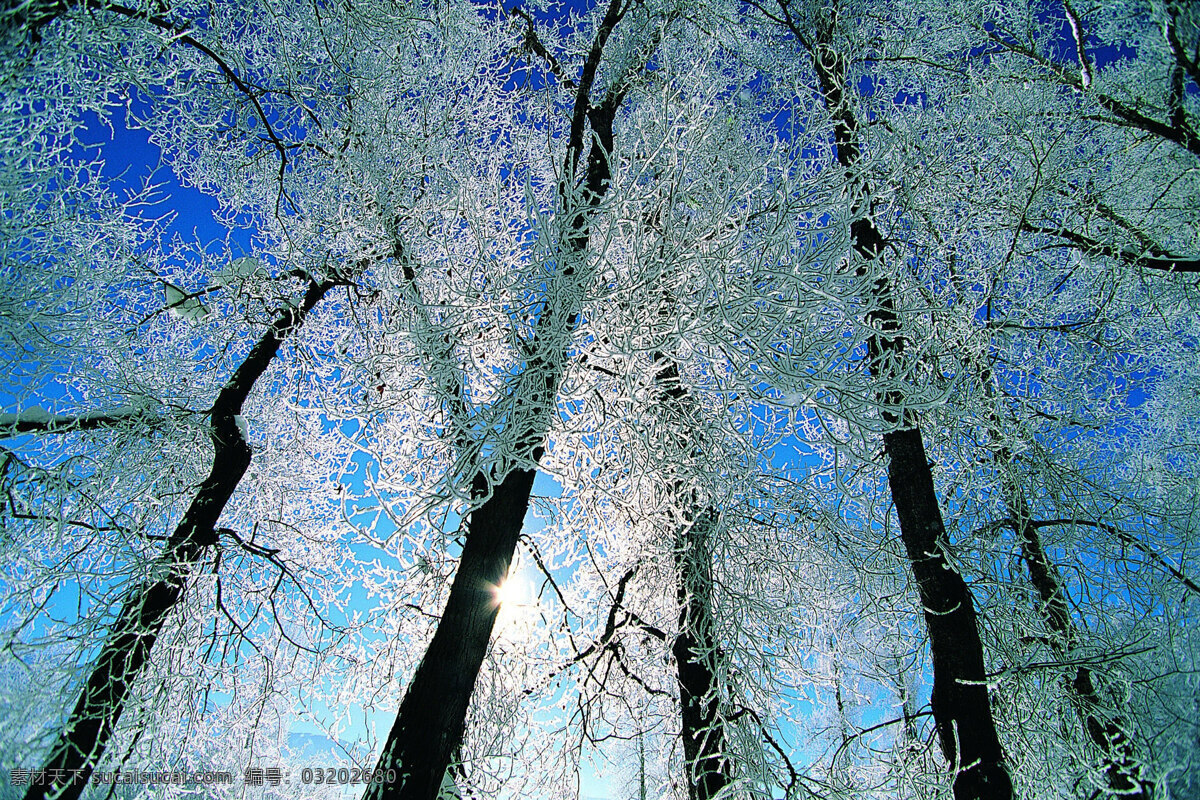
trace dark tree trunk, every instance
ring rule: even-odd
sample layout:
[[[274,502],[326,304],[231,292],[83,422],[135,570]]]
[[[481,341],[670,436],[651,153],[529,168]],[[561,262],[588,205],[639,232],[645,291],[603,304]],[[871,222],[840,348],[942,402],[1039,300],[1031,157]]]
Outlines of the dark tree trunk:
[[[377,768],[396,770],[398,785],[370,784],[364,798],[436,798],[453,755],[462,742],[466,714],[474,685],[485,655],[499,608],[495,591],[507,574],[529,503],[535,470],[515,470],[502,480],[483,505],[470,514],[464,548],[445,609],[425,655],[406,691]]]
[[[948,542],[919,428],[912,427],[885,434],[885,445],[889,458],[889,483],[899,519],[903,543],[918,586],[930,640],[934,679],[930,702],[943,754],[957,772],[954,782],[955,800],[1008,800],[1013,792],[990,708],[982,648],[971,592],[962,578],[945,559]]]
[[[311,282],[299,308],[288,308],[273,323],[219,393],[211,412],[210,433],[214,449],[212,468],[150,572],[156,577],[131,590],[69,718],[65,722],[41,771],[42,781],[26,790],[25,800],[77,800],[104,752],[122,714],[130,688],[143,669],[165,621],[180,600],[192,569],[217,541],[216,523],[251,462],[252,451],[242,436],[235,419],[256,382],[277,354],[281,341],[300,326],[310,311],[336,283],[328,281],[320,283]]]
[[[900,524],[902,541],[915,578],[929,634],[934,676],[931,704],[942,752],[956,773],[953,788],[956,800],[1010,800],[1013,791],[989,703],[983,652],[972,595],[964,580],[946,559],[949,543],[917,417],[903,410],[904,397],[897,388],[880,388],[878,395],[885,421],[898,428],[884,435],[889,485]],[[868,364],[872,376],[883,386],[895,386],[903,368],[905,344],[883,258],[886,242],[872,216],[870,184],[859,174],[861,152],[856,120],[846,92],[846,60],[832,45],[837,19],[836,9],[818,19],[812,39],[791,15],[787,0],[778,0],[783,22],[810,52],[824,103],[833,121],[836,155],[856,198],[850,230],[858,275],[874,274],[869,298],[873,306],[866,319],[875,332],[868,339]]]
[[[522,467],[503,475],[487,497],[488,475],[477,473],[471,490],[475,500],[488,498],[467,516],[465,543],[445,609],[429,646],[403,698],[376,768],[394,772],[395,780],[369,784],[362,800],[435,800],[454,753],[461,747],[467,710],[499,610],[493,590],[507,574],[527,511],[536,470]],[[584,65],[577,87],[560,195],[566,221],[558,286],[578,281],[578,261],[587,255],[593,216],[609,187],[615,116],[624,96],[623,88],[612,87],[598,104],[591,104],[591,92],[607,39],[628,8],[621,0],[611,0]],[[550,291],[536,326],[531,356],[516,383],[528,389],[528,396],[517,398],[521,415],[512,421],[516,452],[527,461],[539,462],[573,332],[578,324],[578,298],[571,298],[566,305]],[[576,196],[574,181],[584,148],[585,126],[590,123],[592,139],[582,179],[582,191]]]
[[[1102,678],[1086,666],[1081,664],[1076,670],[1074,678],[1064,681],[1088,738],[1100,751],[1105,779],[1112,794],[1132,800],[1152,800],[1154,786],[1141,778],[1140,766],[1124,720],[1108,710],[1101,696]],[[1057,656],[1066,659],[1078,643],[1078,636],[1058,571],[1045,552],[1023,492],[1010,482],[1006,489],[1010,514],[1020,542],[1021,553],[1029,571],[1031,580],[1040,598],[1039,609],[1051,634],[1050,643]],[[1007,451],[999,451],[997,459],[1006,466],[1012,461]]]
[[[717,509],[700,510],[693,497],[682,497],[686,490],[682,481],[676,481],[672,489],[685,505],[685,523],[676,534],[674,548],[678,610],[678,633],[672,644],[680,697],[681,728],[686,776],[690,800],[709,800],[732,781],[731,763],[727,756],[718,682],[719,649],[713,629],[711,539],[721,517]],[[678,364],[657,350],[653,355],[658,398],[664,417],[683,421],[684,429],[675,432],[681,450],[697,447],[690,421],[690,395],[682,383]],[[664,307],[670,308],[673,299],[664,296]]]
[[[677,537],[675,552],[679,614],[679,631],[672,645],[679,686],[683,745],[690,800],[712,800],[732,779],[725,739],[716,669],[720,656],[713,629],[711,555],[710,538],[719,518],[717,512],[710,509],[702,514]]]

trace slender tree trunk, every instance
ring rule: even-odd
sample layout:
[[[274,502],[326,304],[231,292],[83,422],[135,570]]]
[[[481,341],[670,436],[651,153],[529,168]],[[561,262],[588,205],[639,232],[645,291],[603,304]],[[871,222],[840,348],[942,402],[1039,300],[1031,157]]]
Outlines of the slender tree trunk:
[[[1120,715],[1108,713],[1101,697],[1103,678],[1082,664],[1077,668],[1074,678],[1064,681],[1086,734],[1102,755],[1102,767],[1108,787],[1113,794],[1133,800],[1151,800],[1154,786],[1140,777],[1140,766],[1124,721]],[[1050,632],[1050,644],[1058,657],[1066,659],[1079,642],[1059,573],[1045,552],[1024,495],[1012,480],[1007,480],[1006,490],[1009,512],[1018,535],[1022,557],[1028,568],[1031,580],[1040,598],[1039,609]],[[1011,456],[1005,449],[997,454],[998,462],[1007,467],[1011,462]]]
[[[240,414],[246,397],[276,355],[282,341],[302,324],[308,314],[336,283],[312,281],[299,308],[289,308],[277,318],[221,390],[211,412],[210,433],[214,449],[212,468],[150,572],[153,577],[130,592],[86,681],[72,713],[65,722],[41,772],[43,780],[26,791],[25,800],[77,800],[105,752],[113,732],[123,712],[130,688],[145,666],[164,622],[180,601],[190,573],[217,541],[216,523],[251,462],[252,451],[239,430],[235,417]]]
[[[712,800],[732,779],[720,709],[718,678],[715,667],[720,656],[713,630],[711,552],[710,540],[720,516],[710,508],[678,534],[675,549],[677,595],[679,606],[679,631],[672,645],[679,686],[683,745],[690,800]]]
[[[474,500],[488,498],[465,519],[466,540],[445,609],[428,648],[407,689],[376,768],[393,772],[395,780],[369,784],[363,800],[435,800],[453,754],[462,746],[466,713],[499,610],[493,590],[507,574],[527,511],[536,469],[516,468],[504,475],[475,474],[472,490]],[[527,464],[540,462],[572,335],[579,323],[580,265],[587,256],[592,220],[609,187],[614,139],[613,123],[624,96],[624,88],[612,86],[595,106],[590,95],[608,37],[629,7],[620,0],[610,0],[578,80],[560,192],[566,223],[561,248],[562,259],[536,326],[531,357],[517,379],[519,417],[512,424],[516,452]],[[588,123],[592,138],[578,195],[574,186]]]
[[[901,411],[905,401],[899,390],[883,388],[878,393],[885,421],[897,428],[883,435],[888,461],[888,480],[900,525],[902,542],[915,577],[929,635],[933,668],[932,709],[942,751],[955,773],[953,789],[956,800],[1010,800],[1012,788],[990,706],[982,645],[971,592],[963,578],[945,558],[950,547],[918,421],[914,413]],[[869,293],[873,306],[866,319],[875,332],[868,339],[870,373],[883,387],[892,384],[902,369],[905,344],[883,258],[886,243],[872,216],[870,186],[859,174],[861,150],[854,113],[847,96],[845,58],[832,45],[837,9],[820,19],[812,42],[791,15],[787,0],[778,0],[785,24],[810,51],[825,106],[833,121],[837,160],[846,173],[848,184],[857,194],[850,232],[859,275],[876,274]]]
[[[683,501],[691,506],[685,509],[686,522],[676,533],[674,548],[678,610],[678,632],[672,644],[680,697],[681,735],[683,742],[685,769],[690,800],[711,800],[732,781],[731,762],[727,755],[718,683],[719,648],[715,638],[712,604],[712,566],[711,541],[719,524],[720,512],[712,507],[702,511],[690,496]],[[683,420],[689,419],[690,395],[682,383],[678,364],[658,351],[653,356],[660,403],[668,416]],[[695,447],[694,435],[690,432],[679,434],[681,448]],[[677,497],[686,491],[682,482],[676,482],[673,488]],[[665,298],[667,308],[671,299]]]

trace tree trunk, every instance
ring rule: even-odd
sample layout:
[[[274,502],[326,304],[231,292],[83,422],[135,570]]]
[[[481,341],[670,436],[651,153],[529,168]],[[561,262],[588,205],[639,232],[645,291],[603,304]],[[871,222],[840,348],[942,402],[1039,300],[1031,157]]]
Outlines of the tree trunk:
[[[395,780],[369,784],[362,800],[435,800],[453,755],[462,745],[466,712],[499,610],[493,590],[507,574],[527,511],[536,469],[517,468],[502,476],[487,499],[466,520],[467,537],[446,606],[428,648],[405,694],[376,768],[393,771]],[[517,380],[519,414],[511,426],[516,454],[526,462],[539,463],[573,334],[579,319],[579,292],[568,292],[565,301],[554,292],[579,282],[579,266],[589,247],[592,218],[610,185],[615,115],[624,97],[624,88],[612,86],[599,104],[592,105],[591,92],[607,39],[628,8],[621,0],[611,0],[584,65],[578,82],[559,195],[564,211],[565,229],[560,250],[562,258],[536,325],[531,356]],[[591,125],[591,141],[579,194],[573,183],[583,151],[585,124]],[[490,481],[483,472],[475,474],[471,494],[476,501],[485,497]]]
[[[899,518],[903,543],[917,583],[929,634],[934,676],[931,704],[943,754],[956,771],[954,790],[955,800],[1008,800],[1013,792],[990,708],[982,648],[972,596],[962,576],[946,561],[947,538],[919,428],[915,426],[885,434],[885,445],[889,458],[889,483]]]
[[[1136,800],[1150,800],[1153,796],[1153,785],[1143,780],[1132,742],[1126,731],[1126,724],[1121,717],[1107,712],[1101,697],[1102,679],[1084,664],[1077,668],[1074,678],[1064,681],[1088,738],[1100,751],[1105,779],[1112,794]],[[1050,632],[1051,647],[1059,658],[1066,659],[1078,643],[1078,635],[1071,617],[1067,600],[1058,571],[1045,552],[1024,495],[1010,479],[1006,488],[1009,513],[1019,538],[1021,554],[1040,599],[1039,609]],[[996,457],[1006,467],[1012,460],[1007,451],[1001,450]]]
[[[273,323],[219,393],[211,412],[210,433],[214,449],[212,468],[150,572],[155,577],[130,592],[69,718],[64,724],[41,771],[42,781],[26,790],[25,800],[77,800],[104,754],[112,734],[122,714],[130,688],[143,669],[166,619],[179,602],[191,571],[217,541],[216,523],[251,462],[252,451],[238,428],[236,419],[250,390],[274,358],[283,339],[301,325],[308,314],[336,283],[311,281],[300,306],[285,310]]]
[[[732,779],[720,709],[719,687],[714,666],[719,660],[719,650],[714,638],[711,593],[712,586],[710,537],[718,522],[719,514],[710,508],[677,535],[675,551],[677,592],[679,607],[679,631],[672,645],[679,686],[683,745],[690,800],[712,800]]]
[[[713,508],[700,510],[693,497],[681,497],[686,491],[684,481],[675,481],[673,491],[685,504],[685,523],[676,533],[674,545],[678,610],[678,632],[672,644],[680,696],[681,729],[689,800],[710,800],[732,781],[731,762],[727,756],[717,674],[719,650],[713,629],[711,538],[719,524],[720,512]],[[682,383],[678,363],[656,350],[652,356],[660,404],[668,417],[689,421],[690,395]],[[681,430],[675,434],[681,450],[696,447],[694,432]],[[665,296],[664,308],[670,307],[672,300]]]
[[[942,751],[955,773],[953,788],[956,800],[1010,800],[1013,791],[990,707],[983,653],[972,595],[964,580],[945,558],[950,547],[919,425],[916,415],[901,410],[905,401],[899,389],[880,388],[877,396],[886,422],[898,428],[883,435],[888,461],[888,480],[900,525],[902,542],[915,577],[929,635],[933,669],[932,709]],[[869,297],[874,305],[866,320],[875,331],[868,339],[868,365],[872,376],[886,387],[902,372],[905,343],[882,256],[887,245],[872,216],[870,186],[858,173],[861,149],[857,136],[857,123],[846,92],[846,60],[832,45],[837,10],[819,21],[815,39],[811,44],[790,15],[786,0],[778,0],[784,11],[784,20],[798,40],[809,48],[825,106],[833,121],[837,159],[855,195],[853,213],[858,217],[850,226],[852,246],[859,260],[856,270],[862,276],[875,269]]]
[[[489,643],[499,606],[495,591],[507,574],[530,499],[535,470],[514,470],[495,487],[490,498],[469,516],[466,540],[445,610],[423,659],[407,689],[377,769],[395,769],[399,788],[380,783],[370,785],[363,798],[436,798],[452,756],[461,744],[469,701]]]

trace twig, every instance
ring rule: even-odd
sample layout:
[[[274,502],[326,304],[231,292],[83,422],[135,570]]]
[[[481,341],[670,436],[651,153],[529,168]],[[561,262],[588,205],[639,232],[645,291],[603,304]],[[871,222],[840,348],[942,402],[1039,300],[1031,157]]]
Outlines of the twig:
[[[560,63],[556,58],[541,42],[537,35],[533,20],[521,7],[515,7],[509,12],[513,16],[518,16],[526,22],[526,30],[523,45],[525,49],[542,59],[547,63],[551,72],[563,86],[573,89],[577,88],[576,81],[567,76]]]

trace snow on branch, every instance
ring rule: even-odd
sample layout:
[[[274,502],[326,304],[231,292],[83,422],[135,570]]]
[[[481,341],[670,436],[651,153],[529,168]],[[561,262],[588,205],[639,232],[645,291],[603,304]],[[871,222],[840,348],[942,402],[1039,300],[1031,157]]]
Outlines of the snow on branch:
[[[1022,223],[1021,232],[1057,237],[1063,241],[1060,246],[1079,250],[1086,253],[1113,258],[1133,266],[1169,272],[1180,272],[1193,273],[1200,272],[1200,258],[1180,256],[1172,254],[1160,248],[1153,248],[1152,255],[1145,255],[1112,246],[1070,230]]]
[[[1081,80],[1082,87],[1086,89],[1090,88],[1093,78],[1092,69],[1086,48],[1085,40],[1086,36],[1083,27],[1082,22],[1068,0],[1064,0],[1064,8],[1070,24],[1076,47],[1078,59],[1080,64]]]
[[[132,422],[141,422],[152,426],[158,419],[142,408],[122,407],[106,411],[97,411],[78,414],[52,414],[40,406],[20,412],[0,414],[0,438],[8,438],[27,433],[42,434],[66,433],[120,426]]]

